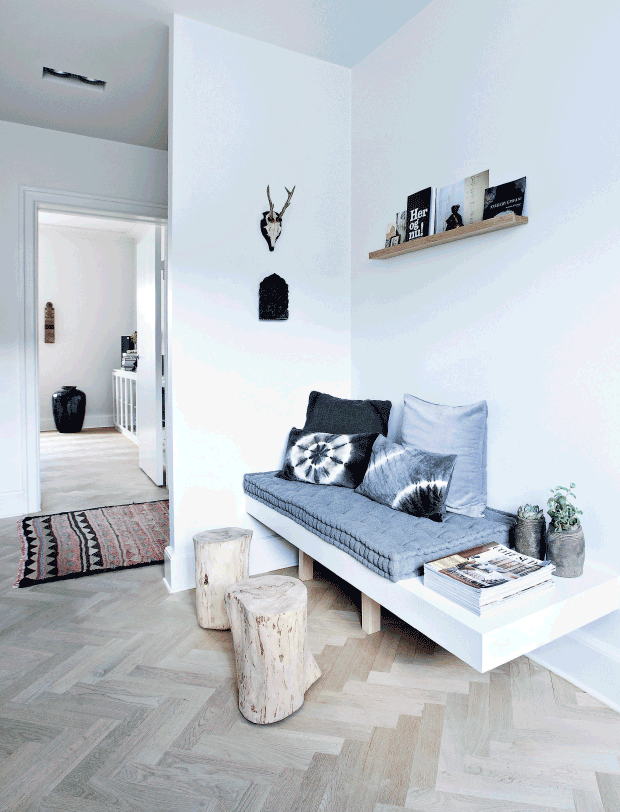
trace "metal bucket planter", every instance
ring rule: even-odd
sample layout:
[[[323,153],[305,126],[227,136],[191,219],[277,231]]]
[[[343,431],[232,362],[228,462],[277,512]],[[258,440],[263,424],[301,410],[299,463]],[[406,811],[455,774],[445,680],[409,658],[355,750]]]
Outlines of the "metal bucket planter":
[[[552,561],[556,566],[554,576],[570,578],[582,576],[585,558],[585,541],[582,527],[565,531],[555,532],[554,525],[550,524],[547,533],[547,559]]]
[[[546,524],[544,516],[536,518],[524,518],[518,517],[515,529],[515,547],[518,552],[535,558],[543,561],[545,557],[545,538]]]

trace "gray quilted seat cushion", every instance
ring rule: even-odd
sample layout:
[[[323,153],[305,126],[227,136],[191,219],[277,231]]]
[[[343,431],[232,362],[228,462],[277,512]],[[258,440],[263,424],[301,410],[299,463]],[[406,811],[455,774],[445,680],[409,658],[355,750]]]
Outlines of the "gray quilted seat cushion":
[[[487,542],[501,543],[510,546],[515,517],[510,514],[487,508],[484,518],[474,518],[449,512],[445,521],[440,523],[428,519],[414,517],[374,502],[350,489],[287,481],[275,477],[275,472],[248,474],[244,475],[244,490],[250,496],[295,521],[321,538],[346,552],[378,574],[395,582],[421,574],[424,563]]]

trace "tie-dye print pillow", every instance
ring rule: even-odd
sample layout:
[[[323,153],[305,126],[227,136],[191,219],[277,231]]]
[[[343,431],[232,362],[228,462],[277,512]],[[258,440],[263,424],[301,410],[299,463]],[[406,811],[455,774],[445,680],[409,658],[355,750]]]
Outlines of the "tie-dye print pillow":
[[[321,432],[310,432],[304,429],[293,428],[289,435],[283,468],[276,476],[287,480],[304,482],[321,485],[335,485],[354,489],[363,479],[377,433],[345,434],[332,434]]]
[[[457,455],[442,455],[404,447],[379,436],[374,444],[366,473],[356,492],[384,505],[417,517],[423,517],[439,522],[443,521],[446,510],[445,505]]]

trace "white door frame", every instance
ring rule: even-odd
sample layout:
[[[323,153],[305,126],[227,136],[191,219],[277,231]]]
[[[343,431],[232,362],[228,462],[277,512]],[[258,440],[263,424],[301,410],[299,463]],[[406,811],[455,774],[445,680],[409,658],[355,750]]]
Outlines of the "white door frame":
[[[23,468],[22,490],[26,498],[25,512],[38,512],[41,508],[40,456],[39,449],[40,417],[39,408],[38,327],[40,315],[38,305],[38,214],[40,210],[113,217],[167,225],[167,207],[142,201],[128,200],[20,186],[19,231],[20,370],[20,415]]]

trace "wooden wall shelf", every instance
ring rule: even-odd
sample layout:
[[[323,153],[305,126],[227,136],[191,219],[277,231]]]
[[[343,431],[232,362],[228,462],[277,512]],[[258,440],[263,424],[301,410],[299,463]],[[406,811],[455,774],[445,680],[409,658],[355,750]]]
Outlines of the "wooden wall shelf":
[[[449,231],[415,239],[404,243],[369,253],[369,259],[386,259],[396,256],[467,238],[481,234],[500,230],[528,223],[528,218],[510,213],[492,219],[478,222]]]

